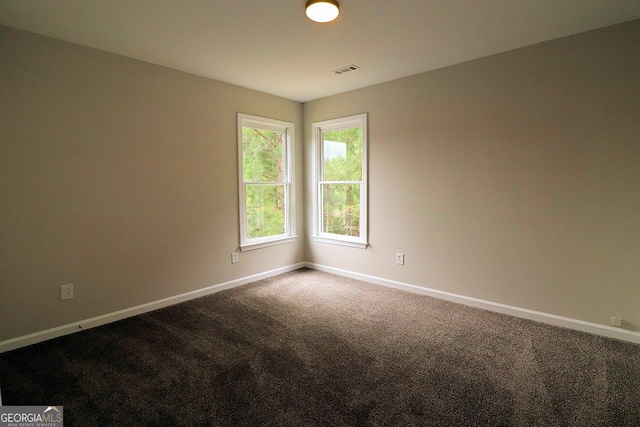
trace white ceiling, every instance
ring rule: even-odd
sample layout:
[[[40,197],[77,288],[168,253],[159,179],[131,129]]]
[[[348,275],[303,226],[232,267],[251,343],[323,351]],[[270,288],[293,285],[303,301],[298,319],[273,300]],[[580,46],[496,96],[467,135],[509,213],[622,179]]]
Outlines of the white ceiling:
[[[41,34],[303,102],[474,59],[528,45],[601,27],[640,18],[640,0],[339,0],[342,14],[331,24],[316,24],[304,16],[304,0],[0,0],[0,24]],[[330,71],[350,64],[360,65],[361,70],[336,76]]]

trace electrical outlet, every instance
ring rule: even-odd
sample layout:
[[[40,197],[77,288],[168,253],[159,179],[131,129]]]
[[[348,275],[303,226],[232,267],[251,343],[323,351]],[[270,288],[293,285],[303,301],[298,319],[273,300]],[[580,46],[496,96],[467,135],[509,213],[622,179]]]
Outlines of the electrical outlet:
[[[66,300],[73,299],[74,295],[73,288],[73,284],[67,284],[65,285],[61,285],[60,290],[61,294],[60,295],[61,300]]]
[[[404,265],[404,254],[402,253],[397,253],[396,256],[396,264],[400,265]]]
[[[618,317],[612,317],[611,320],[611,325],[617,327],[621,327],[622,325],[622,318]]]
[[[238,252],[233,252],[232,254],[231,261],[233,264],[238,263],[239,259],[238,254]]]

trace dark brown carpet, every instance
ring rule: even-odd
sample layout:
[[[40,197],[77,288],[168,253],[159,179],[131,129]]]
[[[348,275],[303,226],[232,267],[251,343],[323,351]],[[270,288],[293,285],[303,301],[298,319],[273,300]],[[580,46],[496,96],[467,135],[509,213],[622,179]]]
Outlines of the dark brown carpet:
[[[506,316],[309,270],[298,271],[0,355],[0,380],[4,405],[63,405],[66,426],[202,425],[241,426],[271,425],[276,426],[352,425],[405,426],[534,426],[640,426],[640,346]]]

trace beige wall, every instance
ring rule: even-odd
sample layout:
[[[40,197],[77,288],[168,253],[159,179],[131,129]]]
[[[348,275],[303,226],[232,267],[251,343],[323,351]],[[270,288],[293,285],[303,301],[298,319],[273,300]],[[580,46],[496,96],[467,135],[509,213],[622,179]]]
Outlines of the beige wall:
[[[625,318],[625,327],[640,332],[640,125],[640,53],[640,20],[534,46],[304,104],[0,26],[0,341],[112,312],[306,260],[338,268],[605,325],[613,314]],[[237,111],[296,123],[297,177],[302,182],[296,193],[301,208],[304,194],[311,195],[310,166],[311,122],[369,112],[370,247],[364,250],[314,243],[308,239],[312,216],[297,212],[299,242],[239,254],[241,263],[232,266],[230,256],[239,243],[235,120]],[[75,283],[75,299],[59,302],[59,284]],[[405,252],[406,266],[395,266],[395,252]],[[306,196],[305,211],[311,212],[311,198]]]
[[[608,324],[612,315],[624,317],[624,328],[640,331],[640,48],[640,21],[625,24],[548,42],[304,104],[306,181],[305,190],[311,195],[311,122],[366,112],[369,116],[369,233],[371,246],[364,250],[317,243],[307,239],[306,260],[319,264],[589,322]],[[406,266],[395,266],[395,252],[405,252]],[[307,234],[311,233],[311,216],[306,216]],[[306,197],[307,212],[311,212],[311,197]]]
[[[302,183],[302,108],[299,103],[45,37],[0,27],[0,341],[123,309],[303,261],[303,187],[299,185],[298,242],[240,254],[240,264],[231,265],[229,256],[239,245],[238,214],[236,112],[242,112],[296,123],[298,177]],[[67,283],[75,284],[75,299],[60,302],[59,285]]]

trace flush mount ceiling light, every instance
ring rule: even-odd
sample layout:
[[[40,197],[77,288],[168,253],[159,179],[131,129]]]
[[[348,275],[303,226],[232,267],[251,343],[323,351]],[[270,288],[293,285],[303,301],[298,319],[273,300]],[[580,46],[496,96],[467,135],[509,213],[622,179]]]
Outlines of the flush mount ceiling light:
[[[339,5],[337,1],[333,0],[309,0],[306,4],[306,14],[308,18],[316,22],[323,23],[333,21],[339,14]]]

